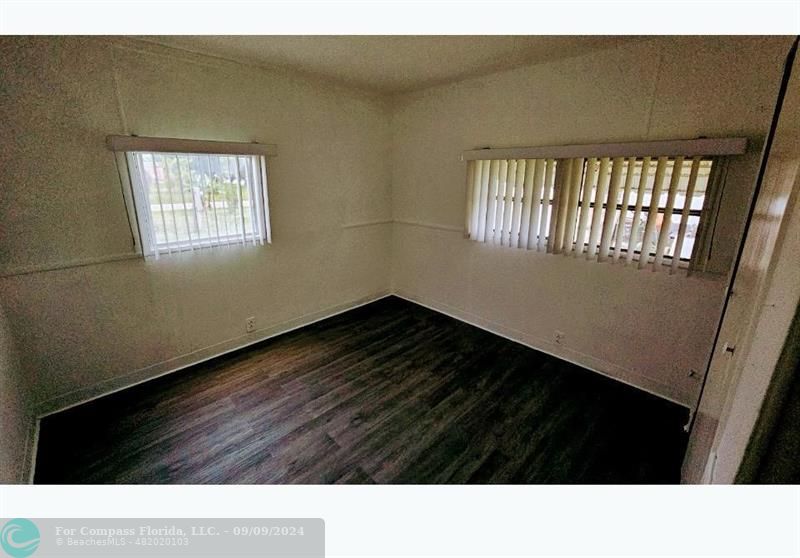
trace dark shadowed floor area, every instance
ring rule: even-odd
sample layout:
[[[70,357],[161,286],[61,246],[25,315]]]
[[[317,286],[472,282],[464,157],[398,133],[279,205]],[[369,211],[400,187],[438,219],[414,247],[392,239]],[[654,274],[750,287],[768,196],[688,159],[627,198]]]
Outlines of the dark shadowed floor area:
[[[35,481],[39,483],[677,483],[687,438],[682,429],[688,410],[623,384],[400,299],[390,297],[257,345],[42,419]]]

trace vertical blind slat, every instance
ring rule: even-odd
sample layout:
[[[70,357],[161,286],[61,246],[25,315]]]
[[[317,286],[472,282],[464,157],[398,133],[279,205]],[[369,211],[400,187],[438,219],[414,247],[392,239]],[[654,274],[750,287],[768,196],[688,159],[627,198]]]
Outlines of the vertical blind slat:
[[[520,218],[519,247],[522,248],[530,249],[531,245],[530,240],[530,231],[534,228],[532,224],[534,219],[533,213],[536,213],[538,219],[538,208],[534,206],[534,174],[539,165],[539,160],[525,160],[523,192],[523,202],[522,213]]]
[[[693,198],[701,161],[701,157],[696,156],[693,159],[682,212],[674,251],[670,270],[670,274],[674,274],[678,267],[680,260],[687,227],[689,214],[691,209],[691,203]]]
[[[587,248],[587,259],[594,258],[597,252],[597,247],[600,235],[602,222],[602,205],[606,198],[606,194],[608,186],[608,168],[610,159],[606,157],[602,157],[600,163],[599,175],[595,192],[594,205],[592,213],[591,227],[589,240]]]
[[[189,188],[192,193],[192,202],[193,214],[196,230],[198,232],[198,236],[201,236],[201,220],[198,212],[197,201],[195,193],[195,184],[191,169],[191,160],[190,156],[187,156],[187,160],[189,171],[189,175],[188,180]],[[207,216],[204,215],[203,219],[203,223],[208,234],[206,236],[210,235],[210,224],[208,221]],[[202,208],[198,211],[204,212],[204,208]]]
[[[476,161],[476,167],[473,179],[474,198],[473,203],[473,220],[470,230],[470,237],[474,240],[480,240],[481,223],[483,220],[485,228],[485,206],[486,202],[482,187],[482,179],[485,173],[488,179],[488,161]]]
[[[591,194],[596,182],[598,174],[597,158],[589,158],[586,165],[586,177],[583,183],[583,192],[580,210],[580,217],[576,233],[576,244],[575,255],[577,256],[583,253],[586,248],[586,230],[590,213]]]
[[[486,231],[488,210],[489,194],[490,171],[491,165],[490,161],[483,161],[483,165],[481,171],[481,183],[480,200],[478,224],[478,230],[476,240],[485,241],[486,239]]]
[[[236,207],[234,207],[233,232],[231,236],[229,229],[228,208],[228,197],[227,192],[223,192],[221,196],[221,212],[226,233],[224,241],[225,240],[229,245],[235,242],[232,237],[236,237],[238,234],[238,220],[236,217]],[[227,158],[221,158],[219,163],[223,163],[229,177],[231,173],[230,166],[230,160]],[[224,183],[224,171],[221,164],[220,166],[220,171],[219,182]],[[234,180],[230,179],[231,186]],[[220,211],[220,208],[216,208],[216,211]]]
[[[176,168],[178,176],[179,187],[183,206],[184,218],[186,224],[187,234],[191,248],[194,249],[194,244],[188,216],[188,209],[184,192],[184,187],[180,165],[180,158],[176,153],[175,157],[176,163]]]
[[[505,206],[504,202],[507,183],[508,161],[500,160],[498,174],[498,187],[496,199],[496,211],[493,232],[493,243],[500,244],[502,233],[504,213],[503,211]]]
[[[266,163],[266,157],[262,155],[257,159],[262,182],[259,194],[262,205],[261,215],[265,216],[265,217],[269,215],[269,193],[268,171]],[[271,231],[271,219],[265,218],[263,222],[265,239],[267,243],[271,244],[272,240]]]
[[[555,159],[547,159],[541,193],[541,213],[537,238],[537,251],[546,251],[548,244],[548,232],[551,231],[552,212],[554,209],[555,200],[551,203],[551,199],[554,198],[554,179],[556,164]]]
[[[245,239],[247,242],[249,235],[249,240],[252,245],[256,244],[256,238],[257,234],[255,230],[255,222],[253,216],[252,210],[254,203],[253,197],[250,185],[249,175],[247,172],[247,166],[244,167],[244,171],[243,173],[241,157],[236,156],[236,163],[238,174],[241,178],[242,185],[241,189],[243,198],[244,196],[244,192],[247,192],[248,200],[248,206],[245,214],[245,209],[243,204],[242,209],[243,216],[246,214],[250,220],[250,227],[247,227],[247,221],[243,220],[243,227],[245,231],[246,238]]]
[[[253,164],[254,157],[245,157],[244,163],[248,173],[248,183],[250,187],[251,204],[252,214],[251,219],[253,224],[254,240],[254,244],[263,244],[264,229],[261,221],[259,218],[260,207],[258,187],[259,182],[256,177],[255,168]]]
[[[241,244],[246,245],[247,238],[246,223],[244,212],[244,192],[238,162],[238,158],[232,157],[230,162],[234,165],[236,172],[236,179],[237,183],[236,187],[239,216],[239,225],[241,228]],[[233,175],[231,179],[233,182]]]
[[[574,158],[572,162],[570,171],[569,196],[565,226],[565,233],[563,250],[565,254],[571,254],[574,249],[575,225],[577,216],[578,204],[583,173],[583,158]]]
[[[469,237],[471,236],[471,225],[474,221],[473,216],[473,205],[474,191],[473,187],[475,168],[479,163],[478,161],[471,160],[467,162],[467,174],[466,185],[468,193],[466,202],[465,213],[465,235]]]
[[[729,157],[724,156],[715,158],[706,183],[706,191],[703,199],[701,215],[696,230],[691,259],[688,270],[689,274],[706,271],[713,246],[715,228],[722,195],[726,184],[729,164]]]
[[[238,158],[232,158],[235,163],[237,185],[236,186],[236,190],[238,198],[238,204],[240,217],[241,231],[241,244],[246,246],[246,234],[244,213],[243,194],[240,172],[238,162]]]
[[[602,233],[598,257],[598,261],[602,262],[608,258],[611,242],[611,238],[615,221],[617,201],[624,159],[619,157],[613,159],[612,169],[607,197],[605,212],[603,219]],[[603,210],[598,201],[595,209]]]
[[[162,154],[162,162],[168,191],[170,195],[170,214],[172,219],[174,234],[175,232],[175,239],[177,242],[180,238],[178,230],[178,221],[175,208],[175,202],[172,196],[171,184],[172,184],[171,174],[169,170],[169,162],[168,158],[170,155],[166,154]]]
[[[524,184],[526,165],[526,160],[517,160],[514,196],[514,203],[510,236],[510,246],[515,247],[519,247],[520,243],[521,213],[522,213],[523,199],[525,195]]]
[[[653,266],[653,270],[657,271],[661,270],[664,253],[669,236],[671,225],[672,215],[674,208],[675,199],[680,181],[684,157],[676,157],[673,163],[671,180],[670,181],[667,200],[657,244]]]
[[[260,216],[263,212],[261,197],[258,186],[259,182],[257,178],[259,169],[255,157],[250,157],[245,160],[247,165],[248,171],[252,181],[253,211],[255,219],[254,223],[257,230],[258,244],[263,245],[265,238],[265,226]]]
[[[651,161],[651,157],[644,157],[642,163],[640,178],[638,185],[637,196],[632,225],[631,233],[628,245],[628,250],[626,256],[626,265],[632,262],[636,246],[639,239],[639,224],[641,217],[643,202],[649,175],[649,169]]]
[[[550,206],[548,213],[548,222],[546,226],[547,233],[546,238],[546,252],[553,253],[555,249],[555,243],[557,231],[556,223],[557,219],[558,207],[560,193],[559,182],[559,175],[563,170],[566,165],[565,163],[560,165],[553,165],[552,170],[552,190]]]
[[[235,177],[237,182],[234,188],[234,191],[236,195],[234,210],[234,216],[235,234],[240,237],[240,244],[245,245],[244,217],[243,216],[243,207],[241,185],[238,174],[238,169],[236,169],[236,177],[230,169],[233,162],[232,156],[227,158],[230,177],[229,180],[232,185]]]
[[[495,223],[499,182],[500,160],[492,160],[490,167],[490,177],[487,219],[484,241],[487,242],[493,240],[494,234]]]
[[[165,218],[164,211],[160,189],[160,185],[156,166],[155,155],[151,153],[151,159],[153,170],[153,178],[159,207],[159,211],[163,228],[165,240],[167,244],[167,251],[171,254],[171,250],[169,247],[169,237]],[[157,233],[156,238],[157,240]]]
[[[231,244],[234,242],[231,238],[237,236],[237,221],[234,217],[233,228],[234,226],[233,235],[231,235],[229,228],[229,222],[227,212],[228,209],[226,196],[223,195],[220,203],[222,204],[223,221],[225,228],[225,239],[227,244]],[[229,162],[226,161],[226,166],[230,172]],[[215,208],[215,211],[219,212],[221,208]],[[222,175],[218,178],[222,181]],[[221,173],[223,168],[220,168]]]
[[[566,159],[563,164],[559,164],[556,169],[552,222],[555,226],[555,232],[553,242],[552,253],[561,253],[563,250],[567,209],[569,198],[569,178],[571,175],[572,163],[572,159]]]
[[[544,173],[547,162],[541,159],[536,159],[534,165],[532,181],[532,210],[530,218],[530,225],[527,242],[527,248],[541,250],[540,236],[539,238],[542,219],[546,218],[547,201],[544,201],[545,191]]]
[[[207,167],[208,173],[206,176],[207,188],[209,192],[211,205],[210,210],[214,217],[216,239],[218,243],[222,243],[219,234],[219,224],[216,209],[216,204],[213,189],[213,184],[211,176],[211,165],[210,156],[207,155],[205,159]]]
[[[649,205],[648,206],[648,216],[644,232],[642,236],[642,246],[638,266],[639,269],[643,269],[649,262],[650,247],[652,242],[652,237],[656,222],[659,218],[658,207],[660,199],[667,161],[667,157],[659,157]]]
[[[636,157],[630,157],[627,162],[625,180],[621,204],[621,209],[616,228],[616,234],[614,240],[615,247],[613,257],[614,263],[620,259],[623,241],[623,235],[627,218],[630,194],[633,180],[636,161]]]
[[[472,183],[471,185],[473,190],[472,213],[472,221],[469,230],[470,238],[478,240],[479,222],[481,218],[481,178],[484,171],[485,163],[487,167],[489,165],[484,161],[475,161],[475,165]]]
[[[157,245],[157,237],[155,228],[155,224],[149,192],[149,184],[145,177],[144,154],[136,152],[133,156],[142,186],[143,190],[141,198],[145,201],[142,205],[146,216],[145,219],[147,221],[145,235],[148,240],[148,244],[151,248],[156,258],[158,258],[159,251],[155,248]]]
[[[512,217],[515,193],[516,177],[516,170],[517,164],[516,160],[510,160],[507,164],[505,185],[505,189],[503,199],[502,225],[500,239],[500,244],[506,246],[510,245],[510,237]]]

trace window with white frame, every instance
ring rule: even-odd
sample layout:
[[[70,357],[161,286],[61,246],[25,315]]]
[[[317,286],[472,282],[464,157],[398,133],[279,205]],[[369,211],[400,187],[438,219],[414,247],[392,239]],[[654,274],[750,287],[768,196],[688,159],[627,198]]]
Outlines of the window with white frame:
[[[249,153],[210,153],[146,150],[146,145],[163,146],[160,142],[137,141],[141,138],[129,138],[137,142],[133,149],[125,143],[119,151],[125,154],[139,235],[143,255],[159,255],[226,245],[258,245],[271,242],[266,175],[266,156]],[[173,140],[186,143],[194,147],[188,140]]]
[[[651,149],[656,152],[684,147],[691,155],[569,157],[495,158],[491,154],[537,154],[549,148],[529,148],[502,150],[480,150],[468,152],[467,236],[474,240],[517,248],[567,254],[602,261],[618,261],[655,270],[666,269],[673,273],[679,268],[690,267],[693,256],[700,252],[700,238],[714,211],[713,190],[725,167],[725,160],[718,152],[743,152],[743,140],[723,140],[722,147],[703,140],[680,142],[653,142],[637,145],[641,149]],[[554,154],[596,150],[622,151],[626,143],[613,146],[573,146],[550,148]],[[704,146],[715,155],[695,154]]]

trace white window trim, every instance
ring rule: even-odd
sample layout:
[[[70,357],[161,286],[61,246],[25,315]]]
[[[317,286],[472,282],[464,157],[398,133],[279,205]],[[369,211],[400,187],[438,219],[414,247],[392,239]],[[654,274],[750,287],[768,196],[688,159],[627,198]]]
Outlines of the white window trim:
[[[147,152],[186,153],[224,155],[258,155],[266,157],[277,157],[277,146],[273,144],[263,144],[255,142],[234,142],[172,138],[116,135],[111,135],[106,137],[106,144],[109,150],[116,152]]]
[[[260,187],[255,189],[257,206],[255,210],[256,225],[261,232],[261,244],[272,244],[269,205],[267,158],[277,156],[277,147],[273,144],[267,144],[147,137],[111,135],[106,137],[106,146],[114,153],[123,192],[135,253],[141,256],[158,258],[159,254],[188,251],[197,248],[209,248],[243,244],[243,235],[246,243],[256,243],[252,233],[219,237],[217,242],[194,241],[171,247],[171,249],[156,249],[154,241],[150,236],[149,222],[152,218],[149,207],[144,203],[144,196],[135,194],[134,181],[140,180],[138,165],[133,154],[140,152],[155,152],[174,155],[197,154],[256,157],[256,167],[253,172],[260,178]]]
[[[625,261],[629,264],[636,259],[639,270],[646,267],[656,271],[666,268],[673,274],[680,268],[688,268],[688,272],[704,270],[708,257],[709,229],[708,222],[717,219],[719,183],[727,164],[727,156],[746,153],[747,138],[705,138],[694,140],[677,140],[642,142],[508,148],[495,149],[489,148],[464,151],[460,158],[467,162],[467,209],[465,236],[474,240],[504,245],[502,233],[493,232],[491,240],[487,235],[480,218],[475,217],[477,202],[488,195],[486,211],[494,213],[490,192],[478,191],[477,165],[481,163],[514,162],[519,160],[536,161],[537,166],[546,161],[549,169],[551,162],[560,161],[560,168],[566,163],[596,159],[615,161],[615,169],[626,159],[658,160],[661,167],[668,159],[692,160],[711,159],[715,161],[704,204],[700,214],[698,242],[689,261],[664,254],[665,238],[660,232],[655,254],[644,257],[626,253]],[[557,253],[564,251],[553,246],[561,243],[552,225],[562,228],[574,226],[570,213],[550,218],[546,247],[540,234],[532,247],[529,239],[525,242],[527,249]],[[597,261],[618,260],[626,249],[610,246],[610,230],[604,230],[596,256]],[[575,194],[574,182],[582,182],[583,177],[564,178],[563,173],[556,173],[552,206],[561,208],[558,198],[565,186],[559,183],[567,179],[571,196]],[[517,222],[514,212],[527,210],[516,207],[508,210],[504,207],[504,227],[509,220],[512,226]],[[512,240],[519,231],[510,229],[513,247],[523,248],[521,239]],[[575,242],[576,248],[568,247],[567,253],[583,253],[583,246]],[[681,230],[685,230],[688,211],[681,211]],[[668,205],[664,213],[674,214],[668,198]],[[482,172],[480,181],[485,183],[486,173]],[[570,199],[566,207],[568,212],[574,200]],[[603,220],[602,228],[609,229],[609,225]],[[595,259],[595,253],[591,252],[587,259]],[[651,221],[648,208],[648,228]],[[545,179],[545,192],[548,183]]]
[[[553,159],[634,157],[640,158],[648,156],[653,158],[682,156],[686,157],[703,156],[741,155],[746,152],[747,138],[737,137],[735,138],[705,138],[689,140],[672,140],[618,143],[586,144],[528,147],[490,148],[469,150],[462,152],[461,159],[465,161],[473,160],[512,159]]]

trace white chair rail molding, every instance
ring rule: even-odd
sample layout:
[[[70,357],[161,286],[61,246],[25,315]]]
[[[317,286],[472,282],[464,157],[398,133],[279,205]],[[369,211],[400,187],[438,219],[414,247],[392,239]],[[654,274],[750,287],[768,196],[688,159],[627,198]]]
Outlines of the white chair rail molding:
[[[463,153],[462,158],[467,161],[466,235],[473,240],[517,248],[584,258],[600,262],[611,261],[659,271],[702,270],[710,249],[711,233],[718,208],[718,197],[725,179],[728,157],[745,153],[746,138],[707,139],[471,150]]]

